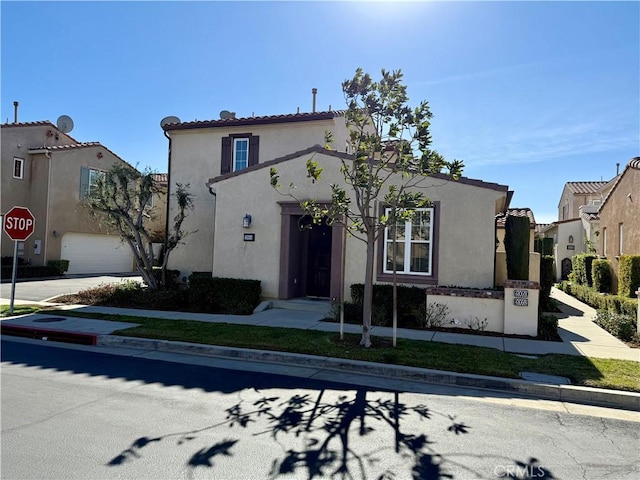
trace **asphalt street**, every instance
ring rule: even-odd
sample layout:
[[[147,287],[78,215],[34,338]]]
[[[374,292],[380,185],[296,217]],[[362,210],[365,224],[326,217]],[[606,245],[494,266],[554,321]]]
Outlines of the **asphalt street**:
[[[124,274],[120,275],[74,275],[61,278],[42,280],[16,281],[15,298],[24,301],[45,301],[57,296],[74,293],[105,284],[116,283],[128,280],[141,280],[140,275],[130,274]],[[11,282],[6,282],[4,278],[0,286],[0,298],[6,299],[10,299],[11,293]]]
[[[514,404],[483,401],[482,392],[468,397],[464,391],[423,384],[421,392],[396,387],[390,390],[365,385],[346,376],[339,382],[249,371],[238,370],[98,353],[86,347],[71,348],[2,340],[2,426],[2,479],[95,479],[181,479],[355,478],[370,479],[491,478],[636,479],[640,473],[638,422],[544,408],[529,408]]]

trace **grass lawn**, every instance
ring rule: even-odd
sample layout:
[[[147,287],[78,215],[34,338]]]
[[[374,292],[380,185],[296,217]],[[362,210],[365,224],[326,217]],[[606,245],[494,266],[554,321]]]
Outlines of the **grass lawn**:
[[[113,333],[118,335],[267,350],[299,353],[418,367],[464,373],[512,378],[519,378],[519,372],[526,371],[567,377],[576,385],[640,392],[640,362],[605,359],[566,355],[547,355],[534,359],[526,358],[489,348],[402,339],[397,339],[397,347],[393,347],[389,338],[373,337],[373,348],[367,349],[358,346],[360,335],[346,335],[342,342],[337,333],[271,327],[251,326],[181,320],[173,320],[128,316],[89,314],[67,311],[47,311],[47,313],[137,323],[141,326],[121,330]]]
[[[42,307],[38,305],[30,305],[22,304],[20,305],[14,305],[13,314],[14,315],[10,315],[10,305],[0,305],[0,317],[6,317],[22,315],[36,313],[42,309]]]

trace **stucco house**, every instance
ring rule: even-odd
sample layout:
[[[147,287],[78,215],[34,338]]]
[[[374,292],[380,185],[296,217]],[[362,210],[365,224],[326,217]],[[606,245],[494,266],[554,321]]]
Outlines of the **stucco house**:
[[[597,211],[600,224],[600,243],[598,251],[599,255],[611,261],[614,291],[617,291],[618,257],[623,254],[640,255],[640,157],[635,157],[630,160],[621,175],[617,177],[613,185]]]
[[[49,260],[65,259],[70,261],[68,273],[117,273],[130,272],[134,269],[133,258],[129,247],[122,243],[118,234],[109,231],[91,218],[80,201],[100,173],[108,170],[116,163],[127,163],[105,146],[97,142],[79,142],[50,121],[22,122],[7,123],[0,126],[1,138],[1,167],[2,185],[0,210],[3,214],[16,205],[28,207],[36,218],[34,234],[24,242],[19,242],[18,255],[27,263],[35,266],[46,265]],[[13,256],[13,242],[2,232],[2,256]],[[161,204],[159,221],[164,226],[165,210]]]
[[[169,267],[180,270],[184,279],[193,271],[212,271],[215,276],[261,280],[264,297],[284,299],[299,297],[348,298],[350,284],[364,282],[365,247],[363,243],[351,236],[344,236],[344,227],[321,225],[308,229],[300,228],[305,222],[298,200],[331,201],[330,183],[345,183],[340,170],[341,160],[351,161],[347,145],[348,133],[341,110],[165,124],[163,128],[169,140],[170,156],[169,176],[173,185],[177,182],[190,185],[195,197],[195,207],[185,222],[184,230],[192,232],[172,255]],[[466,178],[453,181],[442,174],[424,179],[419,186],[432,201],[432,207],[418,211],[412,222],[406,222],[398,280],[405,285],[437,285],[488,288],[495,286],[496,215],[504,212],[511,196],[507,186]],[[373,278],[376,283],[391,282],[389,237],[384,233],[376,246],[376,267]],[[307,178],[306,163],[311,157],[323,169],[322,180],[314,183]],[[270,186],[270,167],[277,167],[284,190],[277,191]],[[322,146],[327,129],[333,136],[335,149],[328,150]],[[376,214],[384,215],[384,207],[380,201]],[[296,199],[287,195],[290,184]],[[345,282],[341,283],[343,263]],[[168,215],[173,216],[171,204]]]
[[[605,198],[612,188],[618,178],[618,175],[609,181],[577,181],[567,182],[564,187],[558,205],[558,221],[552,223],[541,228],[539,232],[539,236],[554,239],[554,254],[555,276],[556,280],[566,279],[571,271],[571,257],[577,254],[598,251],[600,240],[600,220],[597,212]]]

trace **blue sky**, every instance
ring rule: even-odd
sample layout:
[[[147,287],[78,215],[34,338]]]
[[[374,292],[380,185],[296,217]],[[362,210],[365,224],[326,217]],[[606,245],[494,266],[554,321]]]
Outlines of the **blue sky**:
[[[311,110],[311,88],[318,87],[317,110],[344,108],[341,85],[359,66],[377,78],[381,69],[402,69],[412,104],[428,99],[434,116],[432,126],[433,146],[448,158],[465,161],[465,176],[508,185],[515,193],[511,206],[532,208],[539,223],[554,221],[564,182],[609,179],[633,157],[640,155],[640,3],[636,2],[70,2],[15,2],[1,1],[1,121],[13,121],[13,101],[19,101],[19,121],[56,120],[61,114],[72,116],[76,127],[70,134],[80,141],[98,141],[132,164],[166,172],[167,142],[158,124],[163,117],[174,114],[184,121],[217,119],[221,109],[231,110],[239,116],[283,114]],[[203,182],[212,175],[203,171]]]

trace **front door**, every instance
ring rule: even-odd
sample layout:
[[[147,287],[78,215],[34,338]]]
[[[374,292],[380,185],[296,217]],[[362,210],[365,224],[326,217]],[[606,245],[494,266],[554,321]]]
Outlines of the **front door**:
[[[308,242],[306,268],[306,278],[307,282],[306,295],[310,297],[330,298],[331,274],[331,262],[332,228],[323,223],[320,225],[315,225],[308,230]]]

